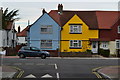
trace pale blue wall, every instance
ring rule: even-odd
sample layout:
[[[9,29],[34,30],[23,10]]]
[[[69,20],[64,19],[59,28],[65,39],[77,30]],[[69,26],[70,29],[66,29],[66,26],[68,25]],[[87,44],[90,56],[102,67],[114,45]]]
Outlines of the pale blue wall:
[[[56,50],[58,47],[60,36],[60,26],[46,13],[42,15],[30,28],[30,46],[34,46],[40,48],[40,40],[52,40],[52,49],[41,49],[44,50]],[[52,28],[52,34],[42,34],[40,33],[40,29],[41,25],[52,25],[53,30]]]

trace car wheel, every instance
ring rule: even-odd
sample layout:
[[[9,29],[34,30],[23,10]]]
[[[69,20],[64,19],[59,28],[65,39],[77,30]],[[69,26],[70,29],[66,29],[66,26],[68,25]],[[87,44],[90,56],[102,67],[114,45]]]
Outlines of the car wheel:
[[[45,59],[46,57],[46,55],[42,54],[41,57],[41,59]]]
[[[25,58],[25,55],[24,54],[20,54],[19,57],[21,58]]]

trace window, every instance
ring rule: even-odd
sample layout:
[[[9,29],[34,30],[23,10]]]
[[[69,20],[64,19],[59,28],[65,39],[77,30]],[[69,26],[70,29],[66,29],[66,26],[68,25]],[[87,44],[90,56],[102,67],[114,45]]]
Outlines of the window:
[[[70,33],[82,33],[82,26],[80,25],[70,25]]]
[[[52,40],[41,40],[41,48],[52,48]]]
[[[102,43],[102,48],[104,49],[108,49],[108,43],[109,42],[105,41],[103,42]]]
[[[40,30],[42,30],[39,32],[44,33],[52,33],[52,25],[42,25],[42,26]]]
[[[116,40],[116,49],[120,49],[120,40]]]
[[[81,40],[70,40],[70,48],[81,48],[82,46]]]
[[[118,26],[118,33],[120,33],[120,26]]]

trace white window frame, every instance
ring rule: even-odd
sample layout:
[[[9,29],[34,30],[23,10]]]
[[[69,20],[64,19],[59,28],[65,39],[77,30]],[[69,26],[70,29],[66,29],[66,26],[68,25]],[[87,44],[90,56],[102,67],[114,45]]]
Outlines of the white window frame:
[[[51,34],[53,32],[52,29],[52,25],[42,25],[42,27],[40,29],[40,33],[47,34]],[[46,32],[42,32],[42,28],[46,28],[47,29]]]
[[[70,33],[82,33],[82,25],[70,25]],[[75,31],[75,28],[77,28],[77,31]]]
[[[120,44],[120,40],[116,40],[116,49],[120,49]],[[119,46],[119,47],[117,47],[117,43]]]
[[[118,26],[118,33],[120,33],[120,26]]]
[[[108,44],[109,46],[108,41],[104,41],[102,42],[101,42],[103,50],[104,49],[108,49]]]
[[[43,48],[52,48],[52,44],[52,40],[41,40],[40,43],[40,47]],[[50,45],[51,45],[51,46],[47,46]],[[45,42],[42,42],[43,41]],[[44,46],[43,47],[43,45],[44,45]]]
[[[82,48],[82,41],[80,40],[70,40],[70,48]],[[77,43],[77,47],[73,44]],[[71,44],[71,42],[72,42],[72,43]],[[79,44],[79,42],[80,42],[80,43]]]

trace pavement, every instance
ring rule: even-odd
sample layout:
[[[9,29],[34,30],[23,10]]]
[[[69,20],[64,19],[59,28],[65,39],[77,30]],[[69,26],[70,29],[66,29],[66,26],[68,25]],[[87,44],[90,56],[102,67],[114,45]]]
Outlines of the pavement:
[[[93,71],[98,78],[107,78],[107,80],[109,79],[110,80],[115,80],[113,79],[120,80],[120,74],[119,76],[120,72],[120,66],[107,66],[105,67],[101,67],[93,69]],[[22,71],[20,69],[15,67],[9,66],[0,66],[0,79],[1,80],[1,78],[14,78],[12,77],[17,78],[18,74]],[[14,57],[12,56],[9,57],[12,58]],[[9,58],[8,56],[5,58]]]

